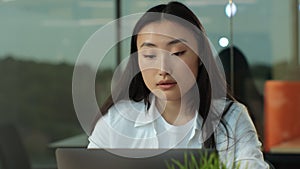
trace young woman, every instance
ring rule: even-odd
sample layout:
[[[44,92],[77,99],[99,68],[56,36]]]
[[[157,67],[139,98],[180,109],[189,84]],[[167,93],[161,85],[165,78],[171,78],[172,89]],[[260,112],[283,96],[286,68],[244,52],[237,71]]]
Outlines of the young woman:
[[[172,2],[156,6],[148,10],[140,19],[135,26],[131,41],[131,54],[126,67],[113,86],[112,95],[101,108],[102,117],[97,118],[94,130],[90,136],[88,148],[200,148],[212,148],[217,150],[222,161],[229,167],[236,166],[237,162],[243,167],[264,169],[269,167],[264,161],[256,131],[245,106],[235,101],[227,92],[225,78],[217,65],[203,27],[193,12],[184,5],[178,2]]]

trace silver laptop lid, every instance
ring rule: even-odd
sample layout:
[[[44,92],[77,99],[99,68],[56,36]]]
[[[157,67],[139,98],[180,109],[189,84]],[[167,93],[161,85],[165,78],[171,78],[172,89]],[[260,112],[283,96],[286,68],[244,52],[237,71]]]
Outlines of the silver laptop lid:
[[[189,153],[187,154],[193,153],[195,157],[199,159],[204,154],[208,155],[214,151],[212,150],[190,149],[172,149],[168,150],[164,149],[97,149],[75,148],[58,148],[56,151],[56,155],[57,165],[58,169],[154,169],[167,168],[167,162],[171,163],[171,159],[179,160],[180,162],[184,162],[184,153]],[[141,158],[137,157],[141,154]],[[131,158],[133,156],[138,158]]]

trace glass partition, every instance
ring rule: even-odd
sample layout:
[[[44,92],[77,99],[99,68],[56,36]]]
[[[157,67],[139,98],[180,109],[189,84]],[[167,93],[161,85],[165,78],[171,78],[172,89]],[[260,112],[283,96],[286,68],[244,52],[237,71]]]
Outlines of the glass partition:
[[[259,0],[239,1],[233,1],[237,7],[236,15],[232,18],[233,22],[232,26],[233,34],[233,45],[238,48],[245,58],[248,65],[241,65],[243,61],[238,61],[241,55],[239,52],[233,53],[233,55],[238,63],[235,64],[233,68],[236,74],[234,90],[241,94],[242,99],[247,105],[252,115],[261,138],[263,141],[263,134],[264,98],[264,85],[267,80],[300,80],[299,67],[299,28],[298,24],[299,20],[298,16],[299,10],[299,6],[297,0],[285,1],[275,0]],[[251,76],[245,75],[237,72],[245,72],[245,67],[249,67]]]
[[[81,49],[89,37],[97,30],[115,18],[115,5],[114,1],[106,0],[91,0],[87,1],[83,0],[4,0],[0,2],[0,72],[1,76],[0,91],[0,126],[10,123],[16,126],[20,135],[25,147],[33,168],[55,168],[55,162],[54,151],[56,147],[51,143],[83,133],[82,129],[77,119],[72,100],[72,77],[74,65]],[[115,66],[115,60],[104,61],[108,67]],[[115,49],[112,49],[108,55],[115,57]],[[98,88],[102,85],[97,79]],[[0,132],[1,137],[6,137],[1,134]],[[13,148],[13,145],[7,145]]]
[[[87,145],[86,136],[80,137],[84,133],[77,119],[72,99],[72,77],[74,65],[79,54],[86,41],[98,30],[116,18],[116,10],[120,8],[121,17],[137,13],[142,13],[154,5],[169,2],[158,0],[128,0],[124,1],[100,0],[10,0],[1,0],[0,5],[0,71],[1,75],[0,92],[0,124],[13,124],[17,127],[34,168],[55,168],[55,161],[54,150],[64,139],[75,138],[79,145]],[[287,1],[277,0],[180,0],[185,4],[190,7],[199,18],[204,26],[208,36],[222,61],[232,91],[237,99],[247,105],[260,135],[263,140],[263,110],[264,84],[268,79],[285,80],[296,80],[300,78],[299,63],[299,0],[291,0]],[[117,61],[118,49],[122,60],[129,55],[130,47],[130,39],[128,38],[120,42],[120,48],[116,45],[110,49],[100,67],[95,82],[97,100],[100,106],[110,93],[110,83],[114,68],[118,65]],[[120,28],[121,33],[126,25],[131,23],[121,23]],[[72,146],[71,142],[64,142],[63,146]],[[103,44],[107,41],[103,39]],[[226,8],[228,4],[232,5]]]

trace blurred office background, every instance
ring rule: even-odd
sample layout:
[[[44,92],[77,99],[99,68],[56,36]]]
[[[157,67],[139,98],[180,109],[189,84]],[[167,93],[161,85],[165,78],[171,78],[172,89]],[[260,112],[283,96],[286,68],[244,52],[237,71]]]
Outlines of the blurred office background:
[[[18,130],[33,168],[55,168],[55,156],[53,143],[84,133],[76,116],[72,100],[72,75],[74,65],[81,49],[90,36],[103,26],[119,17],[142,12],[157,4],[168,2],[160,0],[0,0],[0,124],[13,124]],[[200,19],[206,29],[208,36],[226,66],[225,71],[236,72],[226,79],[233,84],[233,90],[236,94],[238,99],[248,105],[251,112],[261,139],[263,140],[263,109],[264,83],[268,80],[299,80],[299,12],[300,8],[298,0],[233,0],[231,16],[225,13],[228,0],[181,0],[191,8]],[[129,55],[129,39],[111,48],[99,68],[95,84],[98,103],[101,104],[110,92],[110,82],[114,69],[122,59]],[[247,66],[243,66],[241,61],[233,64],[228,59],[236,56],[245,58],[250,70],[244,70]],[[237,50],[229,50],[233,45]],[[245,73],[244,75],[234,74],[239,72]],[[239,50],[243,56],[237,56]],[[120,25],[120,32],[125,25]]]

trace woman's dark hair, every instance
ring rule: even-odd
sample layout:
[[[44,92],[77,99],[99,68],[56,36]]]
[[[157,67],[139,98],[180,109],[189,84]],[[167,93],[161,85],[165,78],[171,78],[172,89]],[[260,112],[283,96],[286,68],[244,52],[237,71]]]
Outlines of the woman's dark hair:
[[[230,94],[227,93],[226,84],[225,78],[221,78],[221,75],[217,72],[219,72],[212,53],[208,39],[206,37],[205,31],[202,25],[198,19],[191,10],[181,3],[177,2],[169,2],[168,4],[164,4],[156,6],[148,10],[139,20],[136,24],[133,33],[131,40],[131,55],[128,62],[133,64],[128,64],[122,77],[121,82],[122,80],[126,81],[129,73],[128,70],[133,70],[132,66],[138,67],[137,46],[137,36],[141,29],[145,26],[150,23],[156,22],[164,20],[173,20],[171,16],[181,19],[193,25],[191,26],[182,25],[189,28],[195,35],[198,42],[198,54],[201,55],[199,63],[198,73],[196,79],[199,93],[198,94],[201,101],[198,105],[198,113],[202,116],[203,120],[203,125],[211,111],[211,100],[218,97],[218,93],[213,93],[208,71],[212,73],[215,77],[213,78],[222,79],[213,86],[219,89],[225,91],[225,96],[230,99],[233,99]],[[150,90],[146,86],[144,82],[140,70],[129,82],[129,99],[137,102],[144,101],[148,108],[150,104],[149,99]],[[108,110],[118,99],[112,99],[112,96],[110,96],[101,108],[102,115],[104,115]],[[213,132],[204,143],[204,148],[215,148],[215,140]],[[128,91],[126,89],[122,91]]]
[[[236,46],[231,47],[225,48],[219,52],[219,56],[223,66],[225,72],[227,84],[234,87],[232,90],[234,95],[235,99],[245,105],[248,109],[249,114],[257,129],[259,135],[262,140],[263,132],[262,133],[263,128],[261,112],[263,111],[263,97],[256,88],[254,80],[252,75],[251,70],[246,57],[242,51]],[[231,75],[232,67],[234,68],[233,77]],[[233,54],[233,57],[230,55]],[[230,64],[233,63],[233,64],[233,66]],[[233,85],[231,84],[233,81]],[[232,54],[231,52],[232,49]]]

